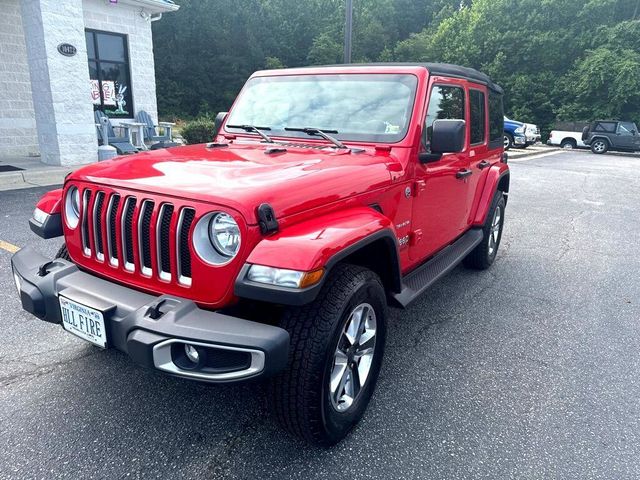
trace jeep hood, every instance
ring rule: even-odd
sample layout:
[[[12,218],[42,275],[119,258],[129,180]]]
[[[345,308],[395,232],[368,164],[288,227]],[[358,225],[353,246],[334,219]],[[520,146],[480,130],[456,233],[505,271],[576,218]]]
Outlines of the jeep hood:
[[[249,224],[256,224],[255,208],[262,203],[270,203],[279,218],[335,202],[368,190],[382,187],[391,182],[391,170],[397,171],[398,161],[388,151],[378,155],[373,149],[357,153],[329,148],[287,147],[285,152],[267,153],[271,145],[252,143],[209,148],[203,145],[154,150],[93,164],[78,170],[70,175],[68,180],[76,180],[158,194],[196,200],[229,207],[241,213]]]

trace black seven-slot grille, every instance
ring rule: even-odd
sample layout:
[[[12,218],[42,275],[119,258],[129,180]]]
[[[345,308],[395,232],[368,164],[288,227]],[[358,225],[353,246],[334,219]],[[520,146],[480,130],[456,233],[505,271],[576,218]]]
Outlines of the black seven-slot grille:
[[[173,204],[167,202],[157,203],[151,200],[138,198],[132,195],[124,195],[84,189],[82,196],[81,239],[84,254],[101,262],[108,261],[111,266],[133,272],[138,271],[147,277],[156,276],[165,281],[175,281],[184,286],[191,286],[191,251],[189,245],[190,231],[195,218],[195,210],[190,207],[175,208]],[[171,223],[176,216],[175,242],[171,237]],[[156,256],[155,266],[152,254],[155,250]],[[119,236],[122,245],[117,245]],[[155,225],[155,236],[151,231]]]

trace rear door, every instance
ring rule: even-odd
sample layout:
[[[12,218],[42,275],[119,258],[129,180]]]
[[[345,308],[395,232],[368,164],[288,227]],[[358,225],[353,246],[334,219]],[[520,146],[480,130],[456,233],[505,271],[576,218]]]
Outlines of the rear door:
[[[454,240],[465,230],[468,214],[468,179],[472,172],[462,178],[457,174],[469,170],[468,137],[463,152],[443,154],[439,160],[423,164],[416,159],[416,170],[412,219],[413,224],[410,254],[412,260],[417,261],[427,258]],[[427,111],[422,136],[422,150],[429,153],[433,122],[438,119],[461,119],[466,121],[466,94],[463,80],[434,77],[431,82]]]
[[[504,120],[502,102],[502,95],[481,85],[471,85],[469,89],[469,136],[470,140],[469,155],[469,165],[474,174],[469,177],[468,215],[466,226],[469,227],[475,217],[490,167],[500,162],[503,152],[502,133],[504,129]]]
[[[469,108],[468,119],[469,151],[468,155],[469,163],[469,169],[474,173],[467,178],[468,185],[467,210],[469,214],[467,218],[465,227],[469,226],[475,213],[474,208],[479,200],[489,167],[498,160],[489,154],[488,143],[488,128],[486,88],[479,86],[471,86],[468,91],[468,102]]]

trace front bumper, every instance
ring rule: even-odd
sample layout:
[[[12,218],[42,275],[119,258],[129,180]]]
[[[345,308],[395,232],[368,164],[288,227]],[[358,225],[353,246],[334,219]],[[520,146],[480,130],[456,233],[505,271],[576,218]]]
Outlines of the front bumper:
[[[539,142],[541,139],[541,135],[539,134],[527,134],[526,137],[526,143],[529,144],[533,144]]]
[[[289,346],[289,334],[285,329],[201,309],[193,302],[183,298],[165,295],[158,297],[119,285],[79,270],[75,264],[62,259],[51,261],[27,247],[16,253],[11,260],[14,273],[20,276],[20,295],[23,308],[42,320],[53,323],[62,323],[59,295],[103,312],[107,333],[107,345],[128,354],[135,363],[173,375],[208,382],[231,382],[270,376],[279,372],[286,366]],[[189,343],[204,349],[211,361],[206,367],[186,369],[175,356],[176,346]]]
[[[523,135],[514,135],[513,137],[515,146],[516,145],[525,145],[527,141],[525,136]]]

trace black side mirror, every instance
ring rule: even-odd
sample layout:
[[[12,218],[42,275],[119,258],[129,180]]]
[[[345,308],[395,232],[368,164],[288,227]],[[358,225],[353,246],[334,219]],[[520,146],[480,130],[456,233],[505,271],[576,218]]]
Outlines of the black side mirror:
[[[228,114],[228,112],[219,112],[216,116],[214,122],[214,128],[213,137],[217,136],[223,123],[226,118]]]
[[[439,119],[434,121],[432,129],[430,148],[431,152],[419,154],[419,159],[421,163],[426,163],[438,160],[444,153],[456,153],[464,150],[465,136],[465,120],[459,120]]]
[[[465,135],[465,120],[435,120],[433,126],[433,131],[431,143],[431,149],[432,153],[456,153],[462,151],[464,147]]]

